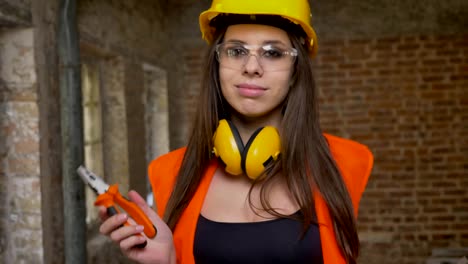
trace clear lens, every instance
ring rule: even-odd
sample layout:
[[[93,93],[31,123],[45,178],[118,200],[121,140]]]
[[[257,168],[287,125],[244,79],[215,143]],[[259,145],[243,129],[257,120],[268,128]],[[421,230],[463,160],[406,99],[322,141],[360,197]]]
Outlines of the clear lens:
[[[217,54],[217,58],[221,66],[224,67],[238,70],[242,70],[245,66],[250,56],[255,56],[258,62],[264,71],[275,71],[288,70],[292,65],[297,55],[297,50],[293,48],[287,47],[281,44],[270,44],[261,46],[251,45],[245,45],[241,43],[232,42],[228,42],[217,45],[216,50]]]

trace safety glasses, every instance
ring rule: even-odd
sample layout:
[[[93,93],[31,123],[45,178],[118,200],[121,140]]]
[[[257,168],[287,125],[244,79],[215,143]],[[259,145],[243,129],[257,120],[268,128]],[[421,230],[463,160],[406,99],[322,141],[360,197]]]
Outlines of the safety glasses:
[[[259,64],[264,71],[281,71],[290,69],[298,55],[297,50],[291,47],[288,47],[280,43],[261,45],[247,45],[237,42],[227,42],[216,45],[216,57],[222,67],[238,70],[243,70],[251,56],[255,56]]]

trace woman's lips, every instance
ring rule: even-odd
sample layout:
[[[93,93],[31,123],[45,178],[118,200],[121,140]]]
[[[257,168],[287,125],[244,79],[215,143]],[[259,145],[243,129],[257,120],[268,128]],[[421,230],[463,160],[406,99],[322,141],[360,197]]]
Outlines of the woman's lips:
[[[261,86],[249,84],[240,84],[235,86],[239,89],[239,93],[241,96],[248,97],[258,97],[264,94],[267,89]]]

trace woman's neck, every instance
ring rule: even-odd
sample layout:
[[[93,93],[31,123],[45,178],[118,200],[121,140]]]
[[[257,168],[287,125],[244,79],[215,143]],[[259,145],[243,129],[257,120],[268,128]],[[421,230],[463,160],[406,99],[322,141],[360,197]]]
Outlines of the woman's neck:
[[[269,114],[265,116],[255,117],[248,117],[241,115],[231,114],[231,122],[233,122],[237,129],[244,143],[246,143],[250,137],[258,128],[267,126],[271,126],[275,127],[279,130],[281,130],[281,122],[282,116],[281,111],[274,111]]]

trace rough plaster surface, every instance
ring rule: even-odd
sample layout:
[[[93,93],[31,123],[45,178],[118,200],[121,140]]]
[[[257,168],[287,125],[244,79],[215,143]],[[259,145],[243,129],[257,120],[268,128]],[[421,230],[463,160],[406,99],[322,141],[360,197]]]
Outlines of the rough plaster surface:
[[[448,0],[444,1],[434,0],[407,1],[397,0],[364,0],[356,1],[338,0],[318,1],[310,0],[313,17],[312,21],[320,40],[321,38],[332,39],[339,39],[345,37],[355,38],[393,36],[417,34],[455,34],[468,31],[468,1],[462,0]],[[210,6],[211,0],[193,1],[178,0],[169,2],[168,14],[171,24],[179,28],[170,33],[174,35],[190,37],[200,37],[198,25],[198,14]]]

